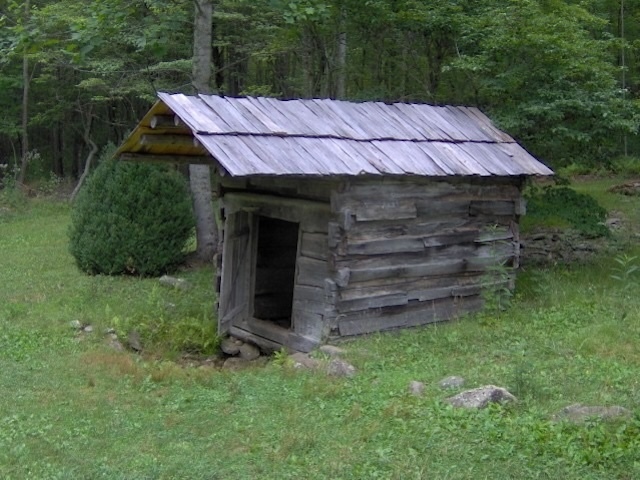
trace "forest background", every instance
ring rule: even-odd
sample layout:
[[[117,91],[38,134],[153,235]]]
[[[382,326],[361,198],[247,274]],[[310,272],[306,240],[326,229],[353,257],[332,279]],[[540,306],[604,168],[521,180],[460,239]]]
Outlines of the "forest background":
[[[554,168],[578,165],[588,168],[610,167],[616,160],[636,164],[640,142],[636,136],[640,119],[640,0],[216,0],[213,15],[213,91],[226,95],[255,95],[288,98],[327,97],[354,100],[404,101],[478,106],[537,157]],[[53,178],[78,179],[87,159],[110,142],[118,144],[150,107],[157,91],[192,93],[193,0],[0,0],[0,176],[28,181]]]

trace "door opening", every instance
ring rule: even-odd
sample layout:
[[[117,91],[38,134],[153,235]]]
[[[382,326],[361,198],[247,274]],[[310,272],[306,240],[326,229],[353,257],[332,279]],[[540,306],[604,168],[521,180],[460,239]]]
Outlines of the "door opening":
[[[292,325],[291,321],[298,239],[299,224],[282,220],[266,217],[258,216],[258,234],[253,305],[253,316],[258,319],[271,321],[284,328],[291,329]]]

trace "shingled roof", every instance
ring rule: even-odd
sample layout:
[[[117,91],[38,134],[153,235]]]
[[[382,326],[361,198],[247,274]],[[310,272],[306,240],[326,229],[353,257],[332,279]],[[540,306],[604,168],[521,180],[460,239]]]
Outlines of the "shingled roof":
[[[360,103],[323,99],[282,100],[259,97],[236,98],[213,95],[188,96],[181,94],[158,93],[159,99],[118,151],[123,159],[179,160],[196,163],[216,161],[222,173],[237,177],[264,175],[274,176],[393,175],[444,176],[496,176],[553,175],[552,171],[533,157],[509,136],[496,128],[488,118],[476,108],[397,103],[365,102]]]

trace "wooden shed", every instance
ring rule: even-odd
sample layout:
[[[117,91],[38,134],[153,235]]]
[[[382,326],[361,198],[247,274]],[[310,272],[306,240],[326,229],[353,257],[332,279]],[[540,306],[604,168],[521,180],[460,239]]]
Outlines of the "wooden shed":
[[[274,350],[283,346],[306,352],[330,339],[437,322],[482,308],[481,292],[491,266],[504,265],[512,271],[518,266],[519,250],[518,220],[525,208],[521,193],[526,176],[554,174],[475,108],[375,102],[356,103],[323,99],[285,101],[267,98],[233,98],[211,95],[190,96],[160,93],[159,99],[118,151],[122,160],[209,163],[214,170],[223,223],[223,246],[217,285],[219,330]]]

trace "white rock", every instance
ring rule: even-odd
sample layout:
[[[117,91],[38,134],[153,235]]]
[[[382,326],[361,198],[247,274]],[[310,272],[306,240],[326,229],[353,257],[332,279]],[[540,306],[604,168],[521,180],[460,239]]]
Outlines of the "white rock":
[[[76,330],[81,330],[83,327],[83,323],[78,320],[74,320],[70,322],[70,327]]]
[[[518,400],[509,392],[503,388],[492,385],[487,385],[476,389],[468,390],[445,400],[455,407],[464,408],[470,408],[481,409],[487,407],[491,403],[506,403]]]
[[[409,393],[415,396],[422,396],[424,392],[425,388],[425,384],[423,382],[415,381],[411,381],[409,384],[408,389]]]

